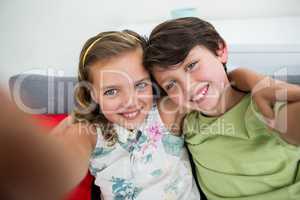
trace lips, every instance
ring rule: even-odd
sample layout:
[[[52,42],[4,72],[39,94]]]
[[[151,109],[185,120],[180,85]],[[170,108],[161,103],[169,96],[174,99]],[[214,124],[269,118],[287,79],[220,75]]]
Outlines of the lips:
[[[191,99],[192,102],[196,102],[198,103],[202,101],[208,92],[209,86],[209,84],[206,84],[205,86],[198,89],[195,93]]]
[[[138,109],[136,110],[135,110],[127,112],[120,113],[120,115],[129,120],[133,120],[134,119],[140,114],[141,110],[142,109]]]

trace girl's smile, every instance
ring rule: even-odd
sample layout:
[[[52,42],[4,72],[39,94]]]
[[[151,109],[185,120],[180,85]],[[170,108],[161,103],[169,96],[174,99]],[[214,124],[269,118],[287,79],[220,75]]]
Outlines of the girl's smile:
[[[126,119],[129,120],[133,120],[137,118],[141,113],[143,109],[143,107],[142,106],[141,108],[134,110],[121,113],[118,114],[120,115]]]

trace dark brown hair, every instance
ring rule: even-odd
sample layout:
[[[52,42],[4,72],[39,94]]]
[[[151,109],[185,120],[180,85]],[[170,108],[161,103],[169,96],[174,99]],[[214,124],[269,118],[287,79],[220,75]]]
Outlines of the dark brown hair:
[[[132,31],[128,30],[118,31],[103,32],[87,40],[82,49],[80,55],[78,71],[78,76],[79,86],[75,91],[75,100],[77,105],[72,114],[74,123],[81,122],[87,122],[93,125],[100,126],[104,139],[112,145],[116,142],[116,133],[112,125],[105,117],[100,110],[100,106],[94,102],[91,96],[91,88],[89,88],[89,83],[91,87],[92,82],[90,74],[90,66],[99,61],[105,60],[122,54],[128,52],[141,48],[144,50],[146,42],[145,39],[138,34]]]
[[[152,68],[156,66],[164,68],[170,66],[177,64],[183,61],[187,56],[191,49],[197,45],[202,45],[212,52],[213,52],[216,56],[221,44],[221,46],[225,47],[225,42],[216,30],[210,23],[195,17],[186,17],[167,21],[158,25],[154,29],[151,33],[149,38],[147,44],[144,54],[144,66],[151,71]],[[225,70],[226,70],[225,62],[224,64]]]

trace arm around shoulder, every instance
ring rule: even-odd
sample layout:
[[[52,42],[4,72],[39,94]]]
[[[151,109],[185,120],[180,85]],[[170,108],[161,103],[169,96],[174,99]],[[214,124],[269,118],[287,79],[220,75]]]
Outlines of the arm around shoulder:
[[[275,120],[268,126],[273,129],[280,133],[281,137],[289,143],[295,145],[299,146],[300,144],[300,101],[296,101],[298,102],[292,102],[285,105],[280,109],[278,113],[275,117]]]

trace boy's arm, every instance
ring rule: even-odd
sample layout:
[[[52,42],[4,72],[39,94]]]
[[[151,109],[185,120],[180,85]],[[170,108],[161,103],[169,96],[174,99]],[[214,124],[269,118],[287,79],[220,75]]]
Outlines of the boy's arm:
[[[250,92],[255,86],[257,83],[265,78],[265,76],[261,74],[256,73],[253,71],[246,68],[244,68],[240,67],[231,71],[228,73],[228,77],[232,85],[237,87],[238,89],[246,92]]]
[[[270,128],[275,130],[280,133],[281,137],[289,143],[292,144],[296,145],[300,145],[300,125],[299,121],[300,117],[300,101],[296,102],[293,102],[283,106],[279,111],[274,120],[269,121],[268,125]]]
[[[239,89],[246,91],[251,91],[252,97],[260,110],[264,116],[267,124],[270,128],[275,130],[280,133],[281,137],[291,144],[298,145],[300,144],[300,125],[299,121],[300,117],[300,86],[295,85],[286,83],[286,82],[275,80],[269,77],[258,74],[250,70],[243,68],[238,68],[230,73],[229,77],[235,84]],[[274,106],[276,102],[286,102],[287,104],[282,107],[279,112],[275,116],[274,110]]]
[[[279,81],[271,79],[265,79],[263,85],[272,85],[268,89],[268,91],[261,95],[259,95],[259,98],[263,98],[264,95],[268,95],[275,99],[277,104],[271,107],[274,111],[274,118],[265,118],[267,124],[270,128],[275,130],[280,133],[281,137],[289,143],[296,145],[300,145],[300,125],[299,121],[300,117],[300,86],[291,84],[290,83],[288,88],[286,87],[286,83]],[[256,92],[259,93],[260,91]]]
[[[274,117],[273,106],[278,100],[283,101],[287,100],[288,102],[300,101],[300,97],[299,86],[298,86],[281,81],[275,80],[267,76],[262,75],[254,72],[254,71],[244,68],[237,68],[229,73],[228,76],[231,83],[233,85],[239,89],[245,91],[251,91],[253,100],[257,105],[260,111],[266,118],[273,119]],[[280,90],[282,89],[286,89],[286,98],[284,99],[281,97],[276,96],[276,91]]]

